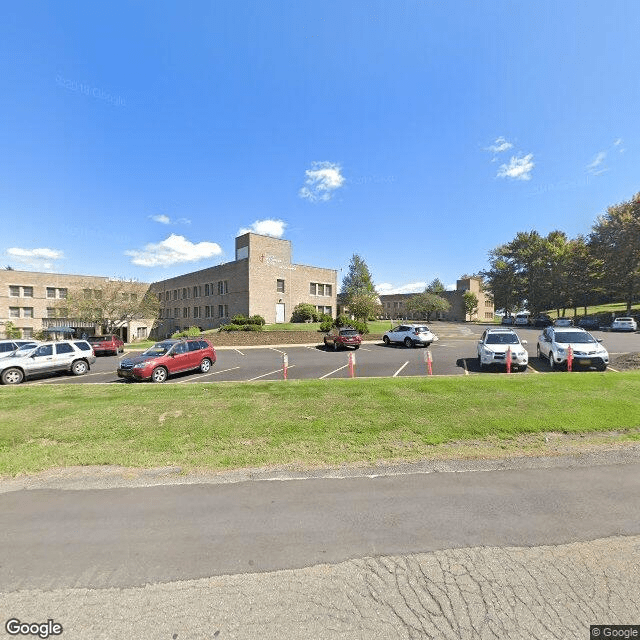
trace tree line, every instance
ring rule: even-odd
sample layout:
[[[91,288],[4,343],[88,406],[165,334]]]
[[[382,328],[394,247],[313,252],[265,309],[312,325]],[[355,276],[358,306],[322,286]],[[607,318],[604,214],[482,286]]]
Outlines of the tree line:
[[[533,314],[553,309],[563,316],[567,309],[573,309],[575,316],[579,307],[583,307],[585,316],[590,305],[624,301],[629,314],[633,304],[638,301],[640,289],[640,192],[630,200],[611,207],[595,220],[589,235],[570,238],[562,231],[555,230],[544,236],[534,230],[517,233],[514,239],[489,251],[489,268],[481,273],[486,287],[493,295],[495,309],[504,309],[507,315],[525,308]]]

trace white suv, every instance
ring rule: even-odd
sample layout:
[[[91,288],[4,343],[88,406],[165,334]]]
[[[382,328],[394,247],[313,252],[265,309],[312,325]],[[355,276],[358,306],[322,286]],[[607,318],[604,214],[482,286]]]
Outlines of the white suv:
[[[505,328],[490,328],[484,332],[477,346],[478,360],[480,369],[493,365],[500,365],[506,367],[508,350],[511,349],[511,365],[514,370],[526,370],[528,363],[528,353],[524,346],[528,342],[525,340],[521,341],[518,335],[513,330]]]
[[[57,342],[45,342],[35,346],[31,350],[21,349],[0,361],[0,379],[3,384],[19,384],[26,378],[45,373],[60,371],[66,371],[78,376],[87,373],[96,359],[95,355],[91,346],[86,340],[66,340]]]
[[[402,343],[407,347],[411,347],[421,345],[428,347],[433,342],[438,340],[438,337],[433,334],[425,324],[404,324],[396,327],[385,333],[383,337],[383,341],[386,346],[392,343]]]
[[[609,363],[609,355],[606,349],[600,344],[602,340],[594,338],[590,333],[583,329],[576,327],[547,327],[538,338],[537,353],[538,358],[548,360],[551,369],[566,365],[570,347],[572,352],[574,365],[594,367],[601,371],[605,371]]]
[[[34,340],[16,339],[7,339],[3,340],[0,340],[0,359],[8,356],[19,348],[25,347],[23,346],[28,345],[35,345],[38,343]]]

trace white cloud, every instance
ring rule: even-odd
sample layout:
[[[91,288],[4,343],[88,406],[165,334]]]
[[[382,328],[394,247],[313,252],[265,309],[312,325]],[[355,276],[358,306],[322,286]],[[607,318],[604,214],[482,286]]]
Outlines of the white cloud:
[[[344,185],[345,179],[341,173],[341,167],[337,163],[326,162],[312,162],[312,168],[305,171],[305,186],[300,189],[299,196],[312,202],[327,201],[333,197],[335,191]]]
[[[607,155],[607,151],[599,151],[596,155],[593,161],[587,166],[587,170],[592,172],[598,167],[602,165]]]
[[[509,164],[502,164],[499,169],[496,177],[504,178],[508,178],[520,180],[530,180],[531,176],[530,174],[535,164],[533,161],[533,154],[529,154],[525,156],[513,156],[511,159]]]
[[[58,250],[47,248],[24,249],[16,247],[6,249],[6,255],[13,261],[23,266],[35,269],[47,271],[53,270],[55,266],[53,261],[64,259],[64,253]]]
[[[622,138],[618,138],[613,142],[614,146],[619,146],[623,144],[623,142]]]
[[[262,235],[273,236],[271,237],[281,238],[284,233],[287,223],[281,220],[273,219],[256,220],[250,227],[239,229],[237,235],[241,235],[250,232]]]
[[[222,250],[217,243],[207,242],[193,243],[179,235],[171,234],[168,238],[158,243],[149,243],[141,250],[131,250],[125,251],[125,255],[131,256],[133,264],[146,267],[165,266],[187,262],[195,262],[223,254]]]
[[[504,137],[500,136],[495,141],[493,144],[486,148],[486,150],[491,152],[495,154],[503,152],[508,150],[512,148],[513,144],[507,141]]]
[[[180,218],[174,221],[172,221],[170,217],[164,214],[154,215],[148,217],[155,222],[166,225],[175,224],[173,225],[182,224],[191,224],[191,220],[184,218]]]
[[[408,293],[416,293],[423,292],[427,286],[427,282],[415,282],[397,286],[395,286],[389,283],[380,283],[375,286],[376,292],[380,295],[386,295]]]

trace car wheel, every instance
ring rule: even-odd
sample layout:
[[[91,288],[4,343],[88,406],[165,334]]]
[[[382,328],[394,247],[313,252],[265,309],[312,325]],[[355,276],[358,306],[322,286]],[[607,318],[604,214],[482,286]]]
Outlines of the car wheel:
[[[384,346],[389,346],[390,342],[390,341],[389,337],[385,335],[384,337],[383,335],[383,343],[386,345]]]
[[[538,343],[536,351],[538,360],[539,358],[540,360],[542,356],[541,353],[540,346]]]
[[[407,348],[409,348],[413,347],[413,341],[409,338],[405,338],[404,343]]]
[[[549,365],[552,370],[556,368],[552,350],[551,352],[550,350],[548,358],[549,364]]]
[[[15,368],[9,368],[3,372],[1,378],[3,384],[18,384],[22,382],[24,378],[23,372],[19,369]]]
[[[77,376],[86,374],[89,369],[88,364],[82,360],[78,360],[73,363],[71,369],[72,374]]]
[[[158,367],[153,370],[151,377],[151,381],[155,383],[161,383],[165,382],[168,376],[167,370],[163,367]]]
[[[359,346],[361,345],[356,345],[354,346],[354,350],[360,349],[359,348]]]
[[[602,364],[597,367],[597,370],[602,372],[607,370],[607,366],[606,364]]]
[[[211,368],[212,363],[211,362],[208,358],[205,358],[201,361],[200,366],[200,371],[203,373],[207,373]]]

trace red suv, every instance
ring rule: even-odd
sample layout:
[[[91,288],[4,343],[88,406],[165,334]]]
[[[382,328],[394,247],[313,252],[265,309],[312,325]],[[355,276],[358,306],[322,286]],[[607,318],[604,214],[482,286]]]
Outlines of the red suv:
[[[360,335],[357,330],[350,327],[342,327],[340,328],[333,328],[324,338],[324,344],[327,349],[331,345],[336,352],[339,348],[353,347],[352,348],[357,349],[360,347],[362,340]]]
[[[124,343],[117,335],[105,335],[103,336],[93,336],[88,338],[87,341],[91,344],[96,355],[109,354],[117,355],[124,352]]]
[[[216,361],[216,354],[213,346],[208,340],[197,338],[180,340],[172,339],[165,340],[156,344],[145,351],[141,355],[123,359],[120,363],[117,372],[118,377],[128,380],[150,380],[156,383],[163,383],[169,375],[192,370],[198,370],[203,373],[207,373]]]

